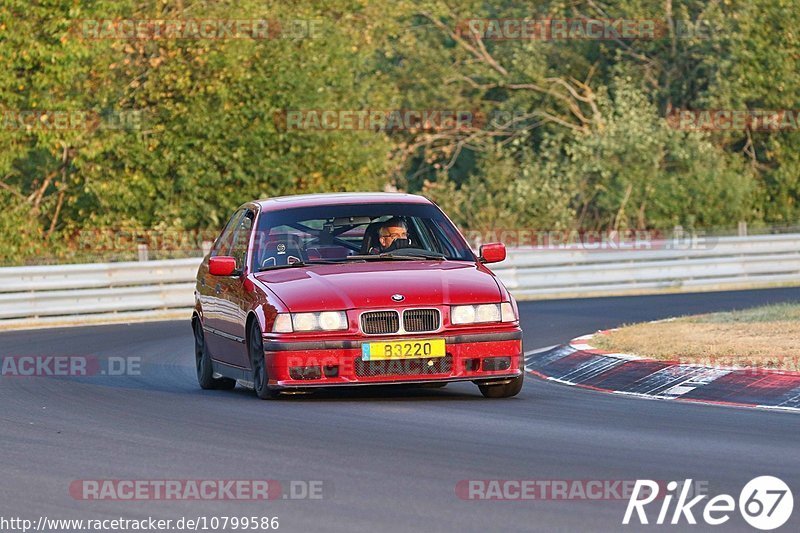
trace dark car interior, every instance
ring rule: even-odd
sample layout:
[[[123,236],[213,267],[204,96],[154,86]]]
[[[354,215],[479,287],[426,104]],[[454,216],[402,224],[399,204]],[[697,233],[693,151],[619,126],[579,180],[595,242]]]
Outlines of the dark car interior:
[[[382,224],[393,215],[387,215],[375,218],[365,217],[343,217],[321,221],[308,221],[271,228],[270,231],[256,247],[257,257],[256,264],[261,268],[286,265],[297,262],[345,260],[348,256],[369,254],[371,250],[379,246],[378,233]],[[396,240],[388,251],[411,246],[411,243],[420,242],[419,233],[413,220],[405,219],[408,228],[409,238]]]
[[[341,205],[306,207],[270,212],[259,217],[252,249],[252,264],[254,271],[313,263],[354,261],[436,259],[475,261],[475,256],[457,230],[441,211],[430,205],[398,204]],[[389,247],[376,254],[379,248],[379,230],[381,225],[393,218],[400,218],[407,228],[407,238],[396,238]]]

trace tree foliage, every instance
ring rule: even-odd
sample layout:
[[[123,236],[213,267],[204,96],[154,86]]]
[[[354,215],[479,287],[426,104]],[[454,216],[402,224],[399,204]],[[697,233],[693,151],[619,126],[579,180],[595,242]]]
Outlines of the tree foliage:
[[[278,2],[261,1],[63,0],[6,0],[0,7],[0,231],[0,263],[35,261],[47,256],[68,260],[74,232],[90,228],[150,228],[164,230],[216,230],[236,205],[253,198],[306,192],[397,189],[426,194],[441,204],[462,228],[606,229],[733,226],[742,219],[754,224],[793,224],[800,218],[800,132],[742,130],[695,132],[676,130],[665,117],[675,109],[796,109],[800,94],[797,2],[790,0],[704,2],[699,0],[538,2],[535,6],[507,0],[479,1],[399,0],[391,5],[365,0]],[[227,20],[314,21],[314,35],[261,39],[90,39],[81,30],[84,20]],[[656,39],[560,40],[489,40],[469,30],[470,19],[573,18],[655,19],[662,32]],[[288,110],[453,110],[482,118],[459,128],[288,130],[280,117]],[[54,113],[69,117],[82,112],[90,117],[74,127],[52,127]]]

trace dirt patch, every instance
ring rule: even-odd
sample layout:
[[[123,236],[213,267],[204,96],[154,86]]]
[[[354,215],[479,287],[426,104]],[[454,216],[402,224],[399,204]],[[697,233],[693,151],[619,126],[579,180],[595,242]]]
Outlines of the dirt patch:
[[[684,317],[651,323],[628,325],[609,333],[595,335],[588,343],[594,347],[614,352],[633,354],[650,358],[700,364],[717,367],[771,368],[795,371],[800,371],[800,304],[781,304],[739,311]]]

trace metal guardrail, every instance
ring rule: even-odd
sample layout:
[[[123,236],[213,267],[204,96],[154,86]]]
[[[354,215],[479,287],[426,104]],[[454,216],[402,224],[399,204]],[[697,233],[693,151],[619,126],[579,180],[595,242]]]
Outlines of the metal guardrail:
[[[782,283],[800,283],[800,234],[740,237],[723,237],[684,249],[669,246],[670,242],[655,243],[648,249],[618,250],[545,250],[510,248],[506,262],[491,266],[516,297],[535,298],[684,290],[722,289],[746,285],[757,286]],[[89,316],[94,314],[170,310],[189,310],[193,305],[193,289],[199,258],[177,260],[0,268],[0,324],[25,320],[35,321],[50,317]]]
[[[11,319],[38,319],[44,317],[87,315],[95,313],[105,313],[175,309],[187,309],[193,306],[194,281],[201,258],[155,261],[0,268],[0,321]]]
[[[739,237],[719,237],[682,249],[679,242],[653,242],[650,249],[601,251],[587,250],[541,250],[509,249],[508,259],[493,269],[515,296],[524,298],[585,295],[590,296],[612,293],[655,292],[662,290],[705,290],[730,288],[734,286],[788,283],[800,283],[800,234]]]

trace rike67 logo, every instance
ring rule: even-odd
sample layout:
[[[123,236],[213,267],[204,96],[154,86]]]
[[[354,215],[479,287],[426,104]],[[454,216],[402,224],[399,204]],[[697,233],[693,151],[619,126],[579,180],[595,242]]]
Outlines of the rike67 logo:
[[[666,485],[666,495],[659,494],[659,483],[652,480],[637,480],[627,506],[622,523],[627,525],[632,523],[649,524],[652,516],[648,517],[645,507],[660,498],[661,504],[655,523],[661,525],[686,523],[694,525],[698,523],[694,513],[698,513],[707,525],[720,525],[727,522],[736,509],[737,503],[733,496],[726,494],[721,494],[709,499],[704,505],[699,505],[708,495],[697,495],[690,499],[691,478],[680,484],[673,480]],[[793,509],[793,495],[788,485],[778,478],[771,476],[760,476],[749,481],[740,492],[738,500],[738,509],[745,521],[751,526],[760,530],[773,530],[785,524],[791,516]],[[676,495],[675,507],[671,508]]]

